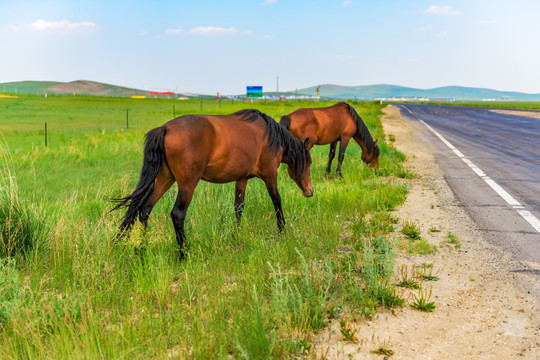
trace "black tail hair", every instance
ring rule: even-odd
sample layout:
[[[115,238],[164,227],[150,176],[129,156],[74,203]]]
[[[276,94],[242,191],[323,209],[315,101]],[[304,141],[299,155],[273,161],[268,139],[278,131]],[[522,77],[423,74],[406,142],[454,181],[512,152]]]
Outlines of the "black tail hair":
[[[279,124],[286,128],[288,130],[290,130],[291,120],[289,116],[287,115],[285,115],[281,117]]]
[[[151,130],[146,134],[143,163],[139,181],[134,191],[128,196],[118,199],[110,199],[117,204],[110,212],[117,210],[124,207],[128,208],[119,229],[119,235],[129,231],[139,216],[139,220],[143,213],[145,203],[154,190],[154,181],[163,165],[167,166],[164,148],[164,137],[166,133],[166,127],[162,126]]]
[[[354,135],[359,134],[365,142],[369,153],[372,153],[375,149],[374,150],[375,145],[372,137],[368,129],[363,121],[359,115],[354,108],[354,107],[347,103],[343,103],[348,107],[350,115],[352,116],[356,123],[357,127],[357,133]]]

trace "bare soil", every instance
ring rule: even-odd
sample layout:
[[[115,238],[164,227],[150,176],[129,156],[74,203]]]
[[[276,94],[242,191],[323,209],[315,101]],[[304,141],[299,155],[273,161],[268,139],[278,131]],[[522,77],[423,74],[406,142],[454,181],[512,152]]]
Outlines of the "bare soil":
[[[439,281],[422,281],[421,286],[424,293],[437,306],[433,312],[423,312],[410,307],[420,291],[400,288],[401,296],[406,299],[406,305],[393,311],[384,310],[370,319],[347,325],[351,329],[356,330],[357,344],[343,340],[339,320],[333,320],[330,326],[318,333],[313,340],[314,349],[310,357],[318,359],[379,359],[391,356],[373,354],[372,351],[382,348],[392,350],[391,359],[540,359],[540,312],[532,297],[519,287],[519,283],[526,280],[521,274],[511,271],[516,268],[509,256],[486,241],[476,229],[475,225],[457,201],[435,162],[429,145],[423,138],[418,124],[402,119],[398,109],[390,105],[386,109],[382,120],[385,132],[389,138],[395,137],[394,146],[407,155],[406,166],[418,174],[417,178],[408,181],[411,187],[407,201],[397,212],[400,222],[391,236],[396,244],[402,244],[407,241],[400,232],[404,221],[411,221],[419,226],[422,238],[436,246],[436,252],[428,255],[411,254],[404,249],[400,250],[395,262],[395,282],[402,280],[401,272],[407,271],[410,277],[413,268],[420,272],[423,264],[433,264],[432,274],[438,277]],[[457,237],[459,245],[447,242],[449,231]]]

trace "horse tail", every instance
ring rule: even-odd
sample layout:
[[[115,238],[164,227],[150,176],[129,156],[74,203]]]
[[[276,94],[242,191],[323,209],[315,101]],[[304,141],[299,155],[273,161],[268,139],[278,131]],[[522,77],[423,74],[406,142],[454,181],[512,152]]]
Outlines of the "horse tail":
[[[357,126],[357,130],[355,136],[358,135],[364,140],[369,151],[375,147],[374,142],[372,137],[367,127],[362,119],[353,106],[347,103],[342,103],[347,106],[349,113],[354,120]]]
[[[282,116],[279,123],[285,128],[285,129],[290,130],[291,120],[289,116],[287,115],[283,115],[285,116]]]
[[[119,234],[129,231],[139,216],[139,220],[143,213],[145,204],[152,193],[154,189],[154,182],[163,164],[168,164],[165,156],[164,139],[166,132],[166,127],[162,126],[151,130],[145,135],[145,145],[144,150],[143,165],[138,183],[134,191],[128,196],[118,199],[110,200],[118,204],[109,212],[111,212],[127,206],[127,210],[119,229]]]

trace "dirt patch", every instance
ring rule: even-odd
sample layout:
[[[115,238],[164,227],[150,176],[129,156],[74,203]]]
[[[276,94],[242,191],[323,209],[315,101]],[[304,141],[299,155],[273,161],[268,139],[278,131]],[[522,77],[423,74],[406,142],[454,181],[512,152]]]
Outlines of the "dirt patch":
[[[492,112],[503,114],[521,116],[533,118],[538,119],[540,119],[540,112],[534,111],[529,111],[509,110],[489,110]]]
[[[372,319],[348,326],[356,332],[357,344],[344,341],[339,320],[335,320],[314,339],[314,358],[339,359],[379,359],[389,355],[376,355],[371,352],[380,348],[393,350],[392,359],[540,359],[540,320],[539,309],[533,299],[516,286],[516,278],[522,275],[510,272],[512,266],[508,256],[484,240],[472,221],[457,201],[435,162],[428,143],[423,140],[418,123],[404,121],[396,107],[387,106],[383,118],[383,126],[388,137],[395,137],[395,147],[407,155],[406,166],[417,173],[418,177],[410,182],[411,190],[406,202],[397,212],[401,222],[397,227],[399,231],[406,220],[419,226],[422,238],[436,246],[436,252],[428,255],[413,255],[401,250],[395,262],[395,282],[401,281],[399,272],[424,269],[423,264],[433,264],[432,275],[439,277],[438,281],[422,281],[421,286],[426,296],[431,293],[430,301],[435,302],[436,308],[430,313],[415,310],[410,305],[419,294],[419,290],[402,289],[401,294],[406,300],[407,305],[396,309],[393,315],[388,309],[376,315]],[[395,243],[404,243],[403,235],[396,231],[392,236]],[[455,236],[453,243],[448,237],[449,232]]]

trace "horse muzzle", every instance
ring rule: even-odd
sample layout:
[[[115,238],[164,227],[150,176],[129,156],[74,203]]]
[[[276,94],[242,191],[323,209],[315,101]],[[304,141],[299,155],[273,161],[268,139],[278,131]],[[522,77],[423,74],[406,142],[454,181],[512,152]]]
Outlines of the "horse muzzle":
[[[306,197],[312,197],[314,193],[314,189],[312,188],[310,188],[305,191],[303,191],[303,195]]]

